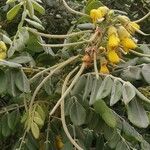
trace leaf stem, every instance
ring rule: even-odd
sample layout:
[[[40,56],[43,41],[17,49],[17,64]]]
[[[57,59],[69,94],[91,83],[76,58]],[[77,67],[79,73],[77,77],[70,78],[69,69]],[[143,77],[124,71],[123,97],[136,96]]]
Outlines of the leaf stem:
[[[149,54],[145,54],[137,52],[133,50],[130,50],[130,52],[138,56],[145,57],[150,57],[150,55]]]
[[[70,141],[75,147],[76,148],[79,150],[83,150],[76,142],[71,136],[67,127],[65,119],[64,104],[64,99],[62,99],[61,104],[61,117],[63,128],[67,136]],[[63,94],[66,90],[67,86],[67,82],[68,83],[70,78],[73,74],[78,68],[77,66],[76,68],[71,71],[67,76],[64,82],[62,89],[62,96]]]
[[[144,20],[150,16],[150,10],[147,14],[138,20],[137,20],[133,22],[138,23]]]
[[[60,47],[69,46],[73,46],[82,44],[86,43],[90,43],[95,40],[95,39],[97,36],[99,32],[98,31],[94,33],[89,40],[85,40],[77,42],[72,43],[58,44],[43,44],[39,42],[39,44],[45,47]]]
[[[53,114],[59,106],[62,100],[66,97],[73,87],[79,78],[80,76],[83,72],[85,68],[85,64],[83,63],[79,71],[74,78],[72,82],[68,88],[57,102],[55,106],[53,108],[50,113],[50,116],[53,115]]]
[[[34,29],[30,28],[26,28],[29,29],[27,30],[35,34],[43,37],[52,38],[61,38],[59,39],[67,38],[79,35],[81,34],[88,33],[92,32],[92,30],[88,30],[76,32],[64,35],[57,35],[47,34],[39,32]]]
[[[65,0],[62,0],[63,3],[65,7],[68,11],[77,15],[84,16],[85,16],[89,17],[90,16],[86,14],[72,9],[72,8],[69,7]]]

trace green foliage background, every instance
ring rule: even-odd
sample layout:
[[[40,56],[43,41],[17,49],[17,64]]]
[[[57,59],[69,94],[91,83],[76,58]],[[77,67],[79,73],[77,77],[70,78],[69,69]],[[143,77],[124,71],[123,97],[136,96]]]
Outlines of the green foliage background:
[[[98,81],[91,75],[86,74],[80,77],[80,79],[67,98],[66,103],[66,116],[69,130],[73,136],[77,137],[80,144],[86,150],[93,150],[91,149],[100,150],[109,150],[113,149],[120,150],[130,149],[126,146],[128,145],[135,149],[149,150],[150,146],[150,139],[149,126],[145,129],[141,129],[129,123],[127,118],[126,109],[128,110],[136,104],[141,110],[145,109],[150,119],[150,106],[145,103],[138,104],[136,97],[134,100],[135,103],[130,103],[127,109],[124,107],[121,102],[117,103],[114,107],[108,107],[109,103],[106,98],[106,103],[100,104],[97,103],[93,111],[92,107],[88,107],[88,102],[86,101],[90,96],[90,92],[94,90],[90,87],[87,92],[88,85],[99,86],[101,85],[103,78]],[[0,131],[3,127],[3,135],[0,134],[0,149],[5,150],[12,150],[20,144],[20,139],[23,135],[24,126],[20,119],[24,116],[25,112],[23,100],[25,98],[29,102],[31,95],[27,94],[29,89],[28,80],[26,76],[30,79],[36,73],[39,68],[52,66],[58,62],[61,62],[78,53],[73,48],[66,52],[57,48],[45,50],[38,44],[39,39],[32,34],[28,35],[25,31],[22,31],[24,36],[29,36],[28,42],[24,45],[22,53],[17,52],[16,55],[9,60],[10,62],[14,62],[14,64],[6,64],[5,68],[1,65],[0,75],[1,85],[5,86],[6,85],[4,73],[9,77],[11,85],[6,88],[7,92],[3,95],[3,91],[0,98],[0,112],[1,118]],[[60,97],[63,78],[80,62],[76,62],[59,72],[46,83],[43,88],[38,94],[37,100],[44,111],[46,116],[45,122],[41,130],[40,138],[37,140],[34,139],[32,134],[28,132],[25,142],[27,144],[20,149],[31,150],[48,150],[50,149],[55,150],[55,140],[58,135],[60,135],[64,144],[63,150],[72,150],[73,146],[72,145],[66,136],[61,126],[60,115],[59,109],[55,117],[50,120],[50,129],[48,128],[49,124],[48,112]],[[56,34],[65,34],[74,27],[74,23],[78,17],[70,13],[65,9],[60,0],[44,0],[42,5],[47,12],[43,15],[38,14],[38,15],[47,33]],[[141,58],[137,57],[130,62],[128,62],[113,72],[113,75],[120,77],[124,80],[130,81],[146,98],[150,99],[150,79],[147,74],[144,77],[138,74],[144,68],[137,66],[146,63],[145,71],[150,70],[150,60],[146,58]],[[150,0],[102,0],[103,3],[110,8],[125,11],[133,21],[139,19],[150,11]],[[17,18],[10,22],[6,20],[6,14],[10,8],[9,6],[5,4],[6,0],[0,0],[0,24],[3,28],[3,32],[7,32],[10,37],[14,36],[17,30],[18,23],[20,22],[21,14],[18,14]],[[142,46],[141,45],[142,52],[150,53],[149,45],[150,37],[145,37],[138,34],[138,38]],[[86,0],[68,0],[67,2],[73,9],[81,11],[85,6]],[[150,34],[150,17],[139,24],[141,25],[143,31]],[[122,118],[118,125],[117,129],[113,129],[114,125],[112,111],[116,111]],[[104,107],[107,111],[107,120],[104,115],[100,116],[101,112],[95,108],[99,105]],[[49,39],[44,39],[46,43],[63,43],[63,40]],[[35,89],[45,76],[46,75],[39,77],[37,81],[33,84],[31,88]],[[25,69],[23,73],[18,64],[27,64],[24,68],[29,66],[35,69]],[[48,132],[49,136],[49,141],[45,141]],[[43,101],[47,104],[45,106],[39,101]],[[111,82],[108,84],[105,88],[109,87]],[[124,139],[128,143],[124,145]],[[81,49],[77,47],[77,48],[80,53]],[[111,122],[109,122],[109,116],[111,118]],[[122,141],[117,146],[118,141]],[[126,67],[131,64],[130,68]]]

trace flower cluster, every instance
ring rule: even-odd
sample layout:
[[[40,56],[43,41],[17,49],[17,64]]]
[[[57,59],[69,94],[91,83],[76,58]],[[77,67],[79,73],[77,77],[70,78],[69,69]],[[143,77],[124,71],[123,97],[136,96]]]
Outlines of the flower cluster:
[[[104,17],[106,17],[104,16],[108,13],[109,9],[109,8],[105,6],[101,6],[103,7],[99,7],[98,9],[92,9],[90,12],[90,16],[93,22],[95,23],[100,19]]]
[[[0,60],[4,60],[6,58],[7,54],[7,49],[6,44],[2,41],[0,41]]]
[[[97,8],[99,9],[92,9],[90,13],[90,16],[93,22],[96,26],[99,26],[99,19],[104,18],[108,21],[106,16],[108,16],[109,20],[108,26],[104,27],[108,30],[106,32],[107,34],[105,39],[107,39],[106,43],[104,46],[106,50],[105,55],[105,61],[101,60],[100,71],[102,73],[109,73],[107,66],[108,63],[112,64],[116,64],[120,62],[122,54],[120,53],[122,52],[127,53],[131,50],[133,50],[138,47],[137,46],[136,40],[133,37],[134,33],[140,29],[140,27],[136,22],[132,22],[127,16],[121,15],[113,15],[110,13],[109,12],[113,10],[111,10],[105,6],[101,7]],[[101,44],[100,46],[102,46]]]

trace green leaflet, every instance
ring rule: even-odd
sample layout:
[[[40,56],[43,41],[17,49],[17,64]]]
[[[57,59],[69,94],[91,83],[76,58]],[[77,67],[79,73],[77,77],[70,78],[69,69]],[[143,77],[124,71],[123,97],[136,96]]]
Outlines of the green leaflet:
[[[24,72],[22,71],[24,70],[19,70],[16,74],[15,83],[18,89],[23,92],[28,93],[30,92],[30,86],[29,81],[26,76]]]
[[[142,74],[145,80],[149,85],[150,83],[150,64],[145,64],[144,66],[143,64],[142,70]]]
[[[76,125],[82,125],[85,121],[86,115],[86,111],[82,105],[76,100],[72,105],[70,111],[70,118],[72,122]]]
[[[45,9],[39,4],[35,1],[32,1],[33,7],[34,9],[43,15],[45,14]]]
[[[40,23],[33,21],[29,19],[25,19],[29,24],[38,29],[43,30],[44,30],[44,28]]]
[[[5,93],[7,86],[6,88],[7,83],[7,79],[5,74],[1,69],[0,71],[0,83],[1,81],[0,88],[0,93],[1,95],[4,91]]]
[[[38,139],[39,137],[40,131],[38,125],[34,122],[32,122],[31,125],[31,131],[35,139]]]
[[[129,82],[125,82],[123,85],[122,89],[122,93],[123,99],[122,98],[123,101],[126,105],[134,98],[136,94],[134,86]]]
[[[113,83],[113,79],[112,81],[111,77],[107,76],[107,78],[106,76],[102,83],[97,93],[96,100],[102,99],[106,97],[110,94],[112,87]]]
[[[145,110],[141,103],[136,99],[135,99],[131,101],[127,106],[128,119],[129,119],[131,123],[132,123],[136,126],[140,128],[146,128],[149,124],[149,120]]]
[[[26,6],[29,12],[31,18],[33,18],[34,14],[34,10],[31,0],[26,0]]]
[[[12,111],[12,112],[7,114],[8,116],[7,117],[8,121],[8,125],[11,130],[15,130],[14,129],[16,126],[18,122],[20,117],[19,112],[18,110],[14,110],[16,111]]]
[[[117,124],[116,118],[113,112],[112,111],[106,104],[103,100],[99,100],[94,103],[94,108],[96,112],[100,114],[102,118],[108,126],[113,127],[111,128],[115,128]]]
[[[99,76],[99,79],[95,78],[93,82],[91,93],[89,104],[91,105],[95,103],[96,99],[96,97],[99,87],[101,85],[102,81],[102,80]]]
[[[19,4],[15,5],[12,9],[8,11],[7,15],[7,19],[10,21],[13,20],[18,13],[22,5],[21,4],[20,2]]]
[[[118,102],[121,98],[122,94],[122,84],[117,78],[116,80],[115,78],[114,83],[112,87],[111,96],[110,102],[110,106],[112,106]]]

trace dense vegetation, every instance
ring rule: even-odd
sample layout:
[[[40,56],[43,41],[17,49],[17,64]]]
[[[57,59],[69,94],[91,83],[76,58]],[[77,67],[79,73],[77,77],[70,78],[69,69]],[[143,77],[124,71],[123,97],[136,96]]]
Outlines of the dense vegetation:
[[[150,33],[150,0],[106,0],[31,0],[1,0],[0,3],[0,100],[0,149],[5,150],[95,150],[150,150],[150,135],[149,131],[150,119],[150,51],[149,44],[150,38],[148,33]]]

